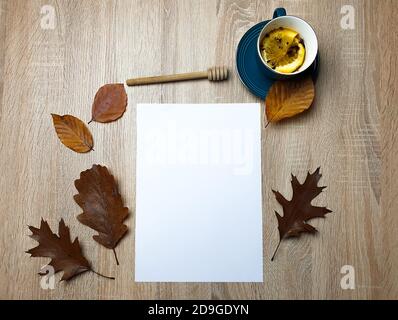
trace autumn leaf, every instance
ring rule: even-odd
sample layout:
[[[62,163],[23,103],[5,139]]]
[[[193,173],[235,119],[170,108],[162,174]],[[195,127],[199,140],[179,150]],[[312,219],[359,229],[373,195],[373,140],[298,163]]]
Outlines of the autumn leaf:
[[[117,263],[119,265],[115,249],[116,246],[120,240],[127,232],[127,226],[122,222],[128,217],[128,208],[123,206],[123,202],[114,178],[105,166],[94,165],[91,169],[81,172],[80,179],[75,180],[75,186],[79,193],[73,197],[77,204],[83,209],[83,213],[77,216],[77,219],[83,224],[97,231],[99,235],[94,235],[93,239],[108,249],[112,249]]]
[[[127,95],[123,84],[106,84],[99,89],[96,94],[94,100],[92,107],[92,118],[89,123],[92,121],[100,122],[104,123],[109,122],[116,120],[122,116],[126,109],[127,103]]]
[[[265,102],[266,108],[266,112],[268,123],[272,122],[276,122],[286,118],[292,117],[308,109],[311,105],[314,99],[315,93],[314,83],[311,77],[307,76],[308,77],[291,80],[284,80],[276,81],[271,87],[267,95]]]
[[[58,236],[52,232],[47,222],[42,219],[40,227],[39,229],[29,225],[29,228],[32,233],[30,237],[37,241],[40,245],[27,251],[32,257],[47,257],[52,259],[48,265],[53,267],[55,273],[63,270],[63,275],[61,281],[64,280],[68,281],[79,274],[89,271],[93,272],[105,278],[114,279],[98,273],[92,269],[90,264],[83,255],[79,242],[77,237],[72,243],[70,236],[69,228],[65,224],[63,219],[60,220],[59,225]]]
[[[306,222],[311,219],[319,217],[324,217],[328,212],[333,212],[325,207],[319,207],[311,205],[312,200],[320,194],[325,187],[326,186],[320,187],[317,185],[322,175],[321,176],[319,167],[315,172],[311,174],[308,172],[307,176],[303,184],[301,185],[294,174],[291,181],[293,193],[292,200],[285,199],[284,196],[277,191],[272,190],[277,200],[283,208],[283,217],[279,215],[279,213],[275,211],[278,222],[278,226],[280,239],[277,247],[272,257],[271,261],[273,260],[281,242],[283,239],[291,237],[298,237],[302,233],[315,233],[317,230],[312,226]]]
[[[89,130],[83,122],[79,119],[75,117],[70,115],[66,115],[62,116],[55,114],[51,114],[52,116],[54,126],[58,137],[63,144],[74,151],[80,153],[84,153],[93,150],[93,139],[91,134]]]

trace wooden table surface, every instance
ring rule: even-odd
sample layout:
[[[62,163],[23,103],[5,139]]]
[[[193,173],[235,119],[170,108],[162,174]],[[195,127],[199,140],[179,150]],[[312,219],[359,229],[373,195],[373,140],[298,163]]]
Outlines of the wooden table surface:
[[[24,299],[98,299],[172,299],[176,298],[231,299],[319,298],[324,299],[367,299],[398,298],[398,200],[397,159],[398,147],[397,64],[396,60],[398,1],[322,0],[283,1],[243,0],[163,0],[102,0],[0,0],[0,225],[0,298]],[[294,119],[270,126],[262,132],[264,283],[134,283],[134,264],[136,121],[136,103],[189,103],[261,102],[244,88],[235,71],[235,53],[239,38],[257,22],[270,18],[275,7],[284,6],[289,14],[300,16],[312,24],[318,35],[322,67],[316,85],[316,100],[310,111]],[[202,81],[128,88],[129,108],[121,120],[108,124],[90,123],[95,142],[95,152],[77,154],[64,147],[55,136],[50,113],[72,114],[86,121],[90,120],[92,100],[98,88],[105,83],[122,82],[129,77],[201,70],[213,65],[224,65],[233,70],[229,81],[220,83]],[[76,217],[81,211],[72,198],[76,191],[72,182],[95,163],[107,165],[120,182],[120,190],[131,213],[127,223],[131,231],[116,248],[122,265],[116,266],[111,252],[92,241],[93,231],[77,222]],[[49,259],[31,258],[24,251],[36,245],[28,236],[28,225],[39,225],[41,216],[55,229],[61,216],[71,228],[72,236],[78,236],[90,261],[102,272],[117,277],[113,282],[87,272],[69,283],[56,282],[54,290],[42,290],[37,272]],[[274,263],[269,260],[278,241],[277,222],[273,210],[281,210],[270,189],[277,189],[287,196],[291,195],[290,174],[295,173],[300,180],[319,166],[323,174],[321,183],[329,187],[313,202],[334,210],[326,219],[313,220],[313,225],[320,231],[316,236],[308,235],[283,242]],[[340,283],[344,264],[353,266],[355,273],[355,290],[342,290]],[[341,27],[342,7],[348,3],[354,8],[355,18],[354,30]],[[45,4],[55,9],[55,26],[48,29],[47,17]]]

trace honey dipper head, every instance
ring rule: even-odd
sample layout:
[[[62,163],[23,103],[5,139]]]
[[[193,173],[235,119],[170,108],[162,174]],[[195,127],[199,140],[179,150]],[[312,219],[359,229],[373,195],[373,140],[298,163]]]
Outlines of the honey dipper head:
[[[208,69],[208,80],[213,81],[217,81],[226,80],[228,77],[228,71],[227,67],[223,66],[217,66]]]

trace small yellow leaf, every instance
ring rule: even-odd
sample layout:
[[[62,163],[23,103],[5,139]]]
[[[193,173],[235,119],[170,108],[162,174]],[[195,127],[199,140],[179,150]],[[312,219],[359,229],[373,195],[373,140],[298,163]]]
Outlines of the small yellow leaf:
[[[292,117],[308,109],[314,100],[315,92],[314,84],[312,78],[309,76],[303,79],[287,80],[276,81],[271,87],[265,101],[267,118],[269,122],[276,122],[286,118]]]
[[[55,114],[51,114],[53,119],[53,123],[58,137],[63,144],[74,151],[80,153],[84,153],[93,150],[93,139],[91,134],[89,130],[85,124],[79,119],[75,117],[70,115],[66,115],[62,116]]]

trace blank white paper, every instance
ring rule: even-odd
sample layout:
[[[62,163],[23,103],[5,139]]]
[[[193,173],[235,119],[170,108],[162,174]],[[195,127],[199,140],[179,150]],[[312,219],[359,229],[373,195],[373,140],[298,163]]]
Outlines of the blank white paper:
[[[139,282],[263,282],[262,215],[261,180],[261,157],[260,104],[137,104],[136,212],[135,267],[135,280]]]

